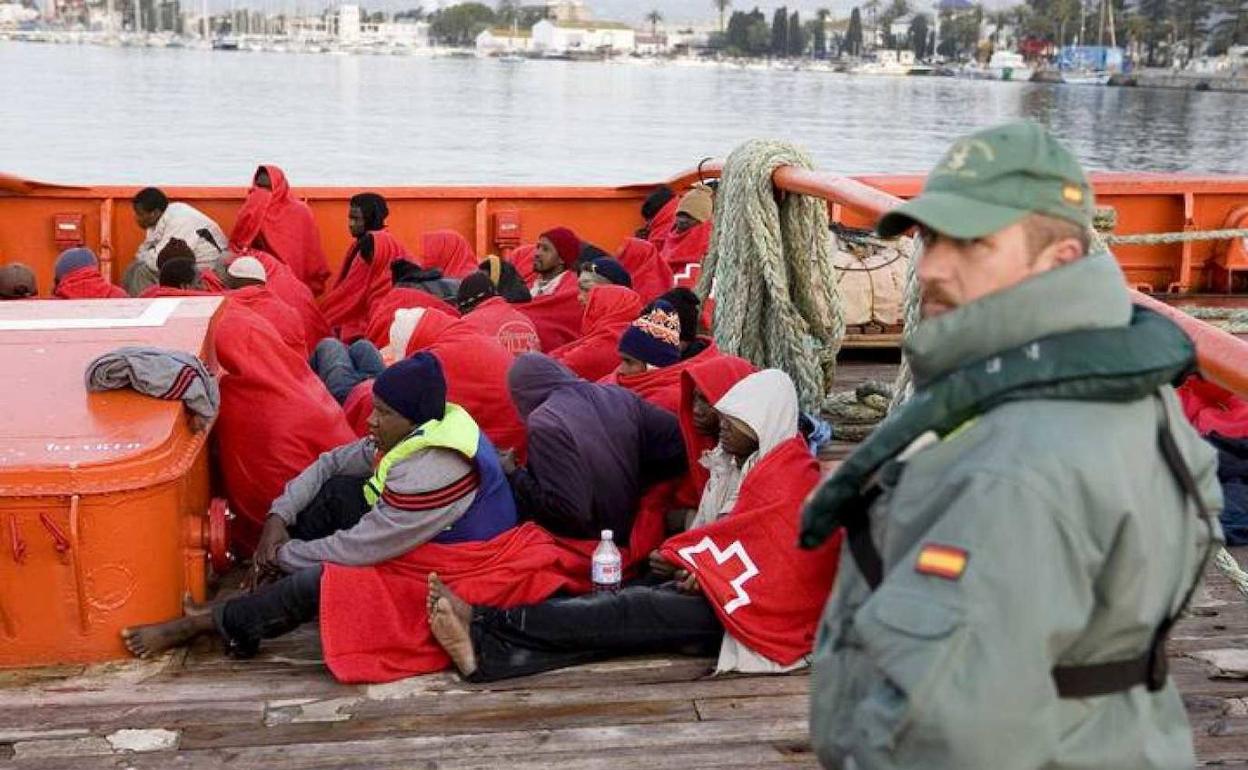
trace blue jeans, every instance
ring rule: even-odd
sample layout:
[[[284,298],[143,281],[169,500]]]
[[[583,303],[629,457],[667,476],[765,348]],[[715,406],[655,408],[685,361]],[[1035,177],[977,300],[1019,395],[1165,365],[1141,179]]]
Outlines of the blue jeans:
[[[310,365],[336,400],[342,404],[356,385],[365,380],[375,378],[385,369],[385,365],[376,347],[366,339],[357,340],[349,346],[334,338],[325,338],[318,343],[309,361]]]

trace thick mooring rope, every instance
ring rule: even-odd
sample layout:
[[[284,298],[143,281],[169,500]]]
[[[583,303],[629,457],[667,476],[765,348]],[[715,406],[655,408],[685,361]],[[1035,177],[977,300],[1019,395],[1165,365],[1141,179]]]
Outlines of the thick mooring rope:
[[[716,302],[714,340],[723,351],[743,357],[759,366],[781,368],[793,378],[804,410],[816,411],[832,385],[836,359],[845,331],[833,257],[835,249],[829,226],[827,203],[820,198],[789,194],[777,202],[771,174],[782,165],[813,168],[808,154],[790,144],[754,139],[738,147],[726,160],[715,202],[714,229],[697,290],[704,299],[714,287]]]
[[[1163,233],[1119,234],[1107,233],[1102,235],[1104,243],[1108,245],[1153,245],[1215,240],[1226,240],[1236,238],[1248,238],[1248,228],[1199,231],[1180,231]]]

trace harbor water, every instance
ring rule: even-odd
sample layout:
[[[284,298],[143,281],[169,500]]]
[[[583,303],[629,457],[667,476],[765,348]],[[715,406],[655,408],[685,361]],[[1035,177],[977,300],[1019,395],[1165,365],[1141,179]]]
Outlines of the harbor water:
[[[1090,169],[1248,174],[1248,94],[991,82],[943,78],[851,76],[829,72],[668,64],[543,61],[512,63],[481,59],[149,49],[0,42],[0,172],[55,182],[162,184],[246,184],[257,162],[278,163],[297,184],[389,185],[406,184],[618,184],[661,180],[709,156],[722,157],[749,137],[785,138],[809,150],[820,169],[843,173],[923,172],[935,162],[952,137],[997,122],[1030,117],[1068,141]]]

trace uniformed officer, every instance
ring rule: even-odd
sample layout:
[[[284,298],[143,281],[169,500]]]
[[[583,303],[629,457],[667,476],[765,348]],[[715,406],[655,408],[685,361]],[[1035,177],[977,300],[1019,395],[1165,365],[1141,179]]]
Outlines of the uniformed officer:
[[[1195,355],[1189,339],[1162,317],[1132,307],[1122,274],[1111,254],[1087,254],[1093,194],[1073,155],[1039,126],[1022,122],[990,129],[958,141],[931,174],[920,196],[882,217],[877,230],[891,237],[916,226],[925,246],[917,268],[922,295],[922,319],[905,344],[917,393],[820,489],[806,510],[802,543],[813,546],[839,525],[848,531],[841,573],[818,632],[812,698],[812,735],[820,760],[832,768],[1180,768],[1194,765],[1190,730],[1179,694],[1166,675],[1164,641],[1170,626],[1187,602],[1220,532],[1216,455],[1187,424],[1169,383],[1189,370]]]

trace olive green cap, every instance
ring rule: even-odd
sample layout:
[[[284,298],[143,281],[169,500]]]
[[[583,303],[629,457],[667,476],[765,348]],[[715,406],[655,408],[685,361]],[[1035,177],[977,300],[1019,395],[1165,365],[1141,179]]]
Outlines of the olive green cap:
[[[928,177],[920,195],[883,215],[876,228],[882,237],[896,237],[918,223],[939,234],[958,239],[982,238],[1034,213],[1054,216],[1090,228],[1094,211],[1094,193],[1078,161],[1068,149],[1042,127],[1029,121],[997,126],[958,140]]]

